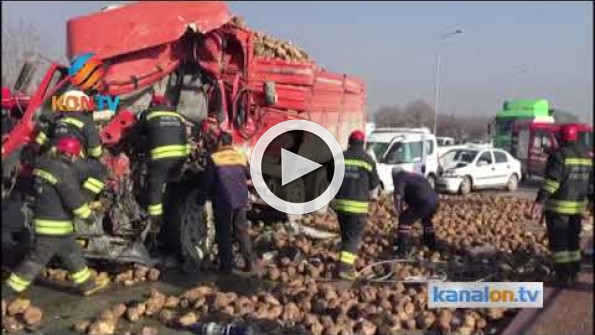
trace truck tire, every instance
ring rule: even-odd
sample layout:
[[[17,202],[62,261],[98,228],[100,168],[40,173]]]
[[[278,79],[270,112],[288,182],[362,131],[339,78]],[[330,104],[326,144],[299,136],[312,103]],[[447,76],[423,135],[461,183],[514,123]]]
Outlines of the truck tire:
[[[282,187],[283,199],[286,201],[296,203],[301,203],[305,202],[306,196],[306,190],[303,178],[298,178]]]
[[[213,247],[215,234],[214,217],[211,204],[203,194],[199,188],[188,188],[189,183],[181,183],[173,185],[170,194],[175,195],[170,197],[165,215],[166,220],[165,225],[167,249],[175,254],[183,260],[191,260],[197,264],[207,259]]]
[[[330,185],[326,175],[326,170],[322,170],[309,174],[303,177],[306,190],[306,201],[310,201],[315,199],[319,196],[326,191],[326,190]],[[327,214],[329,206],[328,204],[314,212],[318,215],[322,215]]]

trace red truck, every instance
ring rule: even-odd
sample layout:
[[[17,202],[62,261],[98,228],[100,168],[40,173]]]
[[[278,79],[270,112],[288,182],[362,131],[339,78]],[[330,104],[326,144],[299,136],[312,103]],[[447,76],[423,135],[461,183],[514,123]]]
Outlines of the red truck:
[[[510,153],[521,162],[522,174],[530,179],[532,176],[543,177],[548,156],[550,151],[558,146],[558,136],[562,124],[547,123],[528,121],[515,122],[512,133]],[[589,149],[593,158],[593,127],[586,124],[575,124],[579,130],[579,144]]]
[[[328,72],[311,61],[295,61],[255,56],[255,32],[236,24],[225,3],[216,1],[186,2],[142,1],[71,19],[67,23],[67,57],[92,52],[109,65],[104,80],[104,94],[120,96],[122,106],[110,123],[104,126],[101,135],[113,158],[106,160],[121,190],[142,188],[139,159],[126,141],[126,132],[136,121],[134,114],[147,106],[152,90],[164,91],[176,104],[180,112],[198,126],[207,116],[219,121],[219,127],[232,133],[235,141],[248,155],[260,136],[271,127],[286,120],[304,119],[316,122],[327,128],[344,147],[349,133],[354,128],[363,129],[365,125],[365,85],[360,79],[347,75]],[[186,258],[202,259],[212,243],[211,227],[205,215],[208,202],[198,187],[201,173],[188,170],[181,181],[169,187],[166,205],[167,237]],[[325,162],[332,158],[331,153],[320,150],[320,142],[308,133],[296,131],[279,140],[265,156],[263,172],[271,189],[278,197],[295,202],[303,202],[315,198],[325,190],[328,183],[325,170],[281,187],[280,150],[285,149],[317,162]],[[31,96],[26,112],[12,132],[2,143],[2,159],[6,158],[31,142],[35,135],[36,123],[45,114],[51,113],[51,97],[71,88],[66,66],[53,63],[36,92]],[[88,253],[91,257],[107,258],[116,251],[107,249],[119,243],[132,245],[132,239],[117,229],[141,231],[146,223],[136,223],[138,216],[123,207],[125,193],[119,193],[102,226],[85,237]],[[119,247],[118,255],[131,254]],[[100,234],[109,235],[100,241]],[[130,257],[136,261],[144,261],[136,257]]]

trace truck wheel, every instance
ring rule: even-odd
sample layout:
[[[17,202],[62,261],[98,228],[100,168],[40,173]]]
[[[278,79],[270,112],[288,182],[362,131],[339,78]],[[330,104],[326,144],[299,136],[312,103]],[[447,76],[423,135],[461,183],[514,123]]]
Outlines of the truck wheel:
[[[509,178],[506,187],[509,192],[515,191],[517,189],[518,185],[518,178],[515,172]]]
[[[305,185],[303,179],[299,178],[289,183],[282,187],[283,196],[284,200],[289,202],[296,203],[301,203],[305,202],[306,196],[305,191]]]
[[[281,179],[273,177],[269,177],[271,178],[265,179],[268,188],[272,193],[278,197],[283,198],[282,193]]]
[[[166,223],[168,248],[179,256],[185,260],[192,259],[195,264],[199,264],[207,258],[214,244],[215,236],[214,215],[211,204],[201,193],[199,189],[194,189],[185,194],[177,194],[176,201],[172,201],[171,206],[168,211],[170,214],[166,216],[168,222]]]
[[[322,170],[315,173],[308,174],[304,178],[304,182],[307,196],[305,201],[310,201],[316,198],[326,191],[326,190],[330,185],[326,175],[326,170]],[[329,206],[328,204],[316,211],[316,214],[321,215],[325,215],[328,211]]]
[[[472,186],[472,181],[470,177],[468,176],[466,176],[461,183],[459,190],[459,192],[461,195],[465,195],[471,192]]]

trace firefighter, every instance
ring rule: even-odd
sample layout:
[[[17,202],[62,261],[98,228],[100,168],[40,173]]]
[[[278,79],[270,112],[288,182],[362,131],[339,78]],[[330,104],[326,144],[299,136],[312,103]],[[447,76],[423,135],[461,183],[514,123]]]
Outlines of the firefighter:
[[[219,145],[217,151],[210,156],[207,163],[207,172],[206,177],[208,184],[207,189],[212,198],[216,227],[216,236],[219,253],[219,271],[224,274],[230,274],[233,270],[233,236],[237,239],[245,263],[244,272],[260,271],[261,264],[257,259],[248,232],[249,224],[247,219],[248,197],[249,191],[248,186],[251,179],[247,161],[243,155],[232,147],[232,134],[223,131],[219,138]]]
[[[55,145],[61,138],[74,136],[84,143],[84,148],[80,154],[84,159],[78,160],[75,165],[75,169],[80,172],[76,174],[85,178],[80,182],[82,182],[84,190],[83,195],[87,201],[97,197],[105,188],[105,183],[108,176],[108,170],[99,160],[103,154],[103,150],[98,131],[93,120],[91,106],[82,102],[90,99],[83,91],[72,90],[65,93],[62,99],[64,102],[71,98],[80,101],[66,111],[60,112],[48,126],[47,129],[41,129],[38,134],[35,140],[37,146],[34,146],[34,151],[39,152],[41,148],[49,146],[49,151],[56,151]]]
[[[348,138],[348,149],[343,152],[345,167],[344,179],[335,199],[335,208],[340,226],[341,234],[340,260],[338,266],[338,274],[340,278],[350,280],[355,279],[355,270],[354,265],[357,258],[357,253],[364,230],[367,218],[369,204],[368,203],[370,192],[377,188],[379,181],[375,162],[364,150],[365,135],[362,131],[354,130]],[[331,162],[331,168],[328,169],[329,179],[332,179],[333,170]]]
[[[32,225],[35,231],[35,240],[32,248],[25,260],[19,264],[4,283],[2,291],[9,298],[26,290],[55,254],[70,271],[70,278],[78,287],[82,295],[87,296],[97,292],[109,285],[109,280],[105,279],[98,281],[92,278],[81,249],[75,239],[74,230],[74,222],[75,216],[81,219],[88,224],[93,224],[96,218],[89,206],[82,198],[79,184],[71,182],[78,177],[72,166],[80,158],[81,144],[76,137],[62,137],[56,144],[56,152],[50,153],[40,157],[37,161],[33,173],[35,177],[34,187],[37,194],[33,209],[33,220]]]
[[[82,156],[98,159],[102,156],[103,151],[98,131],[93,121],[91,104],[83,103],[86,101],[91,101],[91,98],[81,91],[75,90],[71,90],[62,95],[62,101],[78,101],[78,103],[69,106],[68,110],[63,111],[59,111],[53,122],[45,129],[40,130],[35,140],[38,145],[43,146],[49,145],[52,146],[61,138],[67,136],[76,136],[84,145],[85,150],[82,151]]]
[[[154,236],[160,231],[163,212],[163,199],[166,186],[169,176],[180,173],[189,153],[185,118],[172,107],[170,101],[163,95],[153,95],[148,109],[141,114],[139,122],[139,131],[141,136],[146,136],[146,142],[149,159],[148,168],[148,188],[146,204],[147,211],[151,219],[151,231]]]
[[[436,250],[436,242],[432,219],[438,209],[438,198],[430,183],[422,174],[408,172],[398,168],[392,171],[392,177],[394,188],[394,193],[393,193],[395,209],[398,216],[397,241],[397,256],[404,257],[408,255],[410,250],[410,238],[412,225],[420,219],[423,227],[423,240],[425,245],[432,250]],[[408,205],[407,209],[403,212],[404,202]]]
[[[580,238],[582,214],[588,198],[592,209],[593,193],[593,178],[592,161],[585,148],[578,145],[578,128],[573,125],[567,125],[562,127],[560,135],[561,146],[550,153],[547,161],[545,175],[545,183],[539,191],[531,210],[534,219],[541,218],[542,212],[546,222],[549,248],[552,253],[557,285],[570,286],[577,278],[580,268],[581,257],[580,248]]]

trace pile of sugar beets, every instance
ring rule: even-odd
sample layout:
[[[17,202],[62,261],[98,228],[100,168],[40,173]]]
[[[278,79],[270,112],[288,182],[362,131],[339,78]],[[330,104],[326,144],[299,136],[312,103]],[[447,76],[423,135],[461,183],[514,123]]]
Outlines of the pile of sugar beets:
[[[485,309],[427,309],[427,285],[405,282],[408,276],[431,275],[439,271],[431,264],[451,264],[445,270],[450,281],[464,275],[465,269],[475,269],[474,280],[542,281],[551,273],[547,255],[545,232],[541,229],[530,229],[525,216],[530,206],[530,201],[500,196],[480,194],[462,197],[456,196],[441,197],[441,205],[434,221],[438,238],[442,241],[440,251],[431,251],[420,245],[421,226],[415,225],[413,252],[411,256],[416,262],[397,264],[393,267],[378,266],[363,272],[362,277],[379,276],[393,270],[392,282],[379,283],[362,280],[351,284],[332,280],[336,268],[338,240],[314,240],[304,236],[288,234],[283,225],[265,226],[257,223],[251,231],[260,254],[266,253],[270,258],[267,268],[261,276],[258,289],[251,294],[224,291],[212,284],[201,285],[175,296],[167,296],[153,289],[144,301],[135,301],[112,306],[95,319],[79,321],[74,327],[79,333],[94,334],[155,334],[159,330],[145,326],[133,331],[143,318],[153,318],[169,328],[183,328],[196,322],[217,322],[246,321],[268,334],[397,334],[407,330],[430,333],[493,334],[500,332],[514,314],[513,310],[497,308]],[[357,264],[358,271],[381,259],[391,259],[394,228],[394,216],[391,199],[385,198],[372,208]],[[338,226],[334,215],[323,217],[308,216],[303,219],[303,224],[337,232]],[[473,252],[487,249],[492,252]]]
[[[309,55],[301,48],[288,41],[277,38],[265,33],[257,31],[253,33],[255,38],[254,43],[254,54],[259,57],[281,59],[288,61],[303,62],[310,61]],[[248,28],[244,19],[238,16],[237,16],[232,19],[232,24],[242,28]]]

